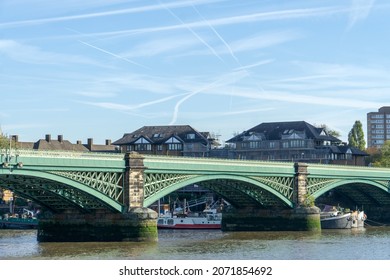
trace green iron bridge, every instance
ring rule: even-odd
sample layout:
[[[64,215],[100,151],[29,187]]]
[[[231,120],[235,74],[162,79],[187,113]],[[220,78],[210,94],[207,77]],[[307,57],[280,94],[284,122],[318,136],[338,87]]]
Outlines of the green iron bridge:
[[[106,222],[123,225],[119,227],[118,232],[127,231],[124,220],[131,220],[134,225],[135,218],[149,221],[135,228],[148,229],[150,235],[156,235],[155,224],[156,215],[147,208],[161,198],[179,189],[192,184],[196,184],[211,190],[227,201],[241,213],[253,214],[253,211],[276,211],[283,212],[308,206],[308,200],[319,200],[330,196],[335,197],[351,208],[358,206],[376,213],[379,219],[385,220],[389,218],[390,200],[390,169],[362,167],[271,162],[173,157],[140,155],[135,153],[125,154],[106,154],[59,152],[21,151],[2,151],[0,155],[0,188],[11,190],[18,196],[34,201],[50,213],[42,218],[37,238],[43,241],[55,239],[55,235],[61,235],[60,229],[67,231],[61,225],[77,224],[80,230],[80,225]],[[51,230],[46,225],[52,225],[56,230]],[[104,238],[116,240],[118,236]],[[133,239],[129,237],[120,239]]]

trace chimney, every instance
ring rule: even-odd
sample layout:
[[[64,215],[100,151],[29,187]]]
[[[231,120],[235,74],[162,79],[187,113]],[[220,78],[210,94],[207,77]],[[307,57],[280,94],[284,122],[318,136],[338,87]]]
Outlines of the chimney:
[[[46,134],[45,139],[47,142],[51,142],[51,135],[50,134]]]
[[[18,135],[12,135],[12,140],[17,143],[18,143]]]
[[[63,135],[58,135],[58,140],[59,142],[63,142]]]
[[[81,140],[77,140],[76,144],[79,145],[83,144],[82,143],[82,141]]]
[[[91,151],[92,150],[93,142],[93,138],[88,138],[87,141],[88,145],[87,143],[87,148]]]
[[[110,139],[106,139],[105,144],[106,146],[110,146],[111,144],[111,140]]]

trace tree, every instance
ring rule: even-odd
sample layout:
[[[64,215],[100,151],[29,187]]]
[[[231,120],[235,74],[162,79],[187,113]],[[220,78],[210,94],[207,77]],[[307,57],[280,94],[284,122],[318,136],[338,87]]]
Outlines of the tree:
[[[364,134],[362,124],[361,122],[357,120],[354,124],[348,135],[348,141],[350,146],[355,147],[363,151],[364,150],[365,150],[366,143],[364,138]]]
[[[373,164],[373,165],[379,167],[390,167],[390,141],[386,141],[382,147],[380,149],[380,155],[378,159],[377,158]]]
[[[7,150],[8,149],[10,148],[10,143],[12,149],[15,149],[19,147],[18,142],[17,144],[13,138],[14,137],[9,137],[3,134],[0,129],[0,150],[3,149]],[[11,140],[11,144],[10,142]]]
[[[323,124],[319,125],[319,128],[323,128],[327,134],[333,136],[337,138],[340,138],[341,136],[340,132],[339,132],[335,130],[330,129],[326,124]]]
[[[0,132],[0,149],[4,149],[8,147],[9,147],[9,138],[5,136],[5,135],[1,133],[1,130]]]

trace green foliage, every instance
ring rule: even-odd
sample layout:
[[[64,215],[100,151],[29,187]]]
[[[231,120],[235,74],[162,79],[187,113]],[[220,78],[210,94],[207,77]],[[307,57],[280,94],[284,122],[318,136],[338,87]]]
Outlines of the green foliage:
[[[374,166],[379,167],[390,167],[390,140],[388,141],[386,141],[379,151],[379,156],[375,161],[373,164]]]
[[[348,135],[348,141],[350,146],[355,147],[363,151],[365,150],[366,143],[365,140],[362,124],[361,122],[357,120],[354,124]]]
[[[4,149],[8,147],[9,147],[9,138],[4,135],[0,133],[0,149]]]
[[[0,150],[3,149],[9,149],[10,147],[10,138],[0,132]],[[12,138],[11,140],[11,148],[13,149],[17,149],[19,146],[18,142],[17,144]]]
[[[312,195],[306,194],[305,196],[305,200],[303,206],[306,207],[311,207],[315,206],[315,199]]]

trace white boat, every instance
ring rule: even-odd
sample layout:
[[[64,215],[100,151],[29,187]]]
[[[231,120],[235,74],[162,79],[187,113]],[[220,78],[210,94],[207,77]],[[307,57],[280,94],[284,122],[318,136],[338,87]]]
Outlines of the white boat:
[[[181,214],[164,216],[158,218],[157,223],[157,228],[160,229],[221,229],[222,214],[217,212],[213,210],[204,210],[203,212],[191,215]]]
[[[367,217],[364,211],[355,211],[351,213],[352,223],[352,228],[360,228],[364,227],[365,219],[366,221]]]

